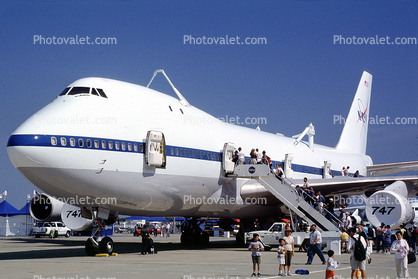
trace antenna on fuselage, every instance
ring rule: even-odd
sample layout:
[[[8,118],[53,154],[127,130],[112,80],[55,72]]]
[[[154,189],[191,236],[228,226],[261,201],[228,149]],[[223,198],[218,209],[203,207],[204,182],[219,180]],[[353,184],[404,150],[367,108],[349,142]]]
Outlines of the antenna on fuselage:
[[[177,89],[173,84],[166,74],[164,70],[163,69],[159,69],[154,72],[153,76],[150,81],[146,87],[149,88],[149,87],[157,74],[160,73],[162,73],[167,80],[170,85],[174,91],[177,95],[179,99],[181,104],[185,106],[190,106],[190,104],[189,103]]]

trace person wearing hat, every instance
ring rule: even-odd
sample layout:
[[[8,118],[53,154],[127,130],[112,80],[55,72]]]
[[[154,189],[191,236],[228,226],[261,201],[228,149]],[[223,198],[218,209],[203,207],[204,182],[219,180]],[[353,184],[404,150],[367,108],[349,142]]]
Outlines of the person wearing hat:
[[[285,235],[283,238],[285,242],[284,248],[285,248],[287,252],[286,251],[285,259],[284,274],[286,274],[286,267],[287,269],[287,275],[290,276],[291,276],[290,270],[291,264],[291,260],[294,255],[294,239],[291,235],[292,230],[289,228],[288,227],[285,231]]]

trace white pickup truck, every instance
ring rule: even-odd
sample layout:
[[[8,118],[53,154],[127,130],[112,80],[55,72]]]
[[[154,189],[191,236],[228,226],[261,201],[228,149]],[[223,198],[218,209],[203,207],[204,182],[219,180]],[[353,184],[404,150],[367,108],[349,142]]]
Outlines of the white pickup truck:
[[[57,235],[55,236],[64,236],[68,238],[71,234],[71,230],[67,227],[61,222],[45,222],[33,227],[33,231],[32,233],[37,239],[41,236],[48,236],[53,237],[52,232],[53,231],[57,231]]]
[[[246,242],[247,243],[251,242],[255,233],[259,235],[261,242],[265,244],[265,250],[268,251],[274,246],[279,246],[278,240],[284,237],[287,223],[281,222],[276,222],[268,230],[264,230],[247,232],[245,236]],[[306,251],[309,246],[309,240],[310,232],[292,232],[292,237],[294,238],[294,242],[295,246],[300,246]],[[326,246],[328,241],[340,240],[340,231],[326,231],[321,233],[322,239],[322,247]]]

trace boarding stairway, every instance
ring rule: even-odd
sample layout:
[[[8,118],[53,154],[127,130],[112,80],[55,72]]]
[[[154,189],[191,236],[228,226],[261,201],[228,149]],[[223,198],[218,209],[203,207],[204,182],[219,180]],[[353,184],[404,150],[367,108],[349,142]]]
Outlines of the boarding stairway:
[[[234,173],[229,175],[231,177],[254,179],[258,181],[262,185],[272,194],[292,211],[301,218],[306,220],[311,224],[316,224],[321,231],[339,231],[338,224],[339,221],[336,217],[334,223],[331,222],[322,214],[314,208],[307,202],[305,200],[303,196],[298,194],[292,181],[286,178],[280,178],[280,179],[270,172],[270,168],[264,164],[260,164],[252,165],[247,164],[235,166]]]

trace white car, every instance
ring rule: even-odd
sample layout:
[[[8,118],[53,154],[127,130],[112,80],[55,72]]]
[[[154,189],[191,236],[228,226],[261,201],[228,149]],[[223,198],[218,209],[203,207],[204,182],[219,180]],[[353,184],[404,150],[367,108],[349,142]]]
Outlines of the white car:
[[[37,239],[41,236],[51,236],[52,238],[52,231],[57,231],[59,237],[60,236],[70,237],[71,233],[71,229],[67,227],[61,222],[44,222],[46,223],[42,223],[38,226],[34,226],[33,229],[33,233],[32,233]]]

